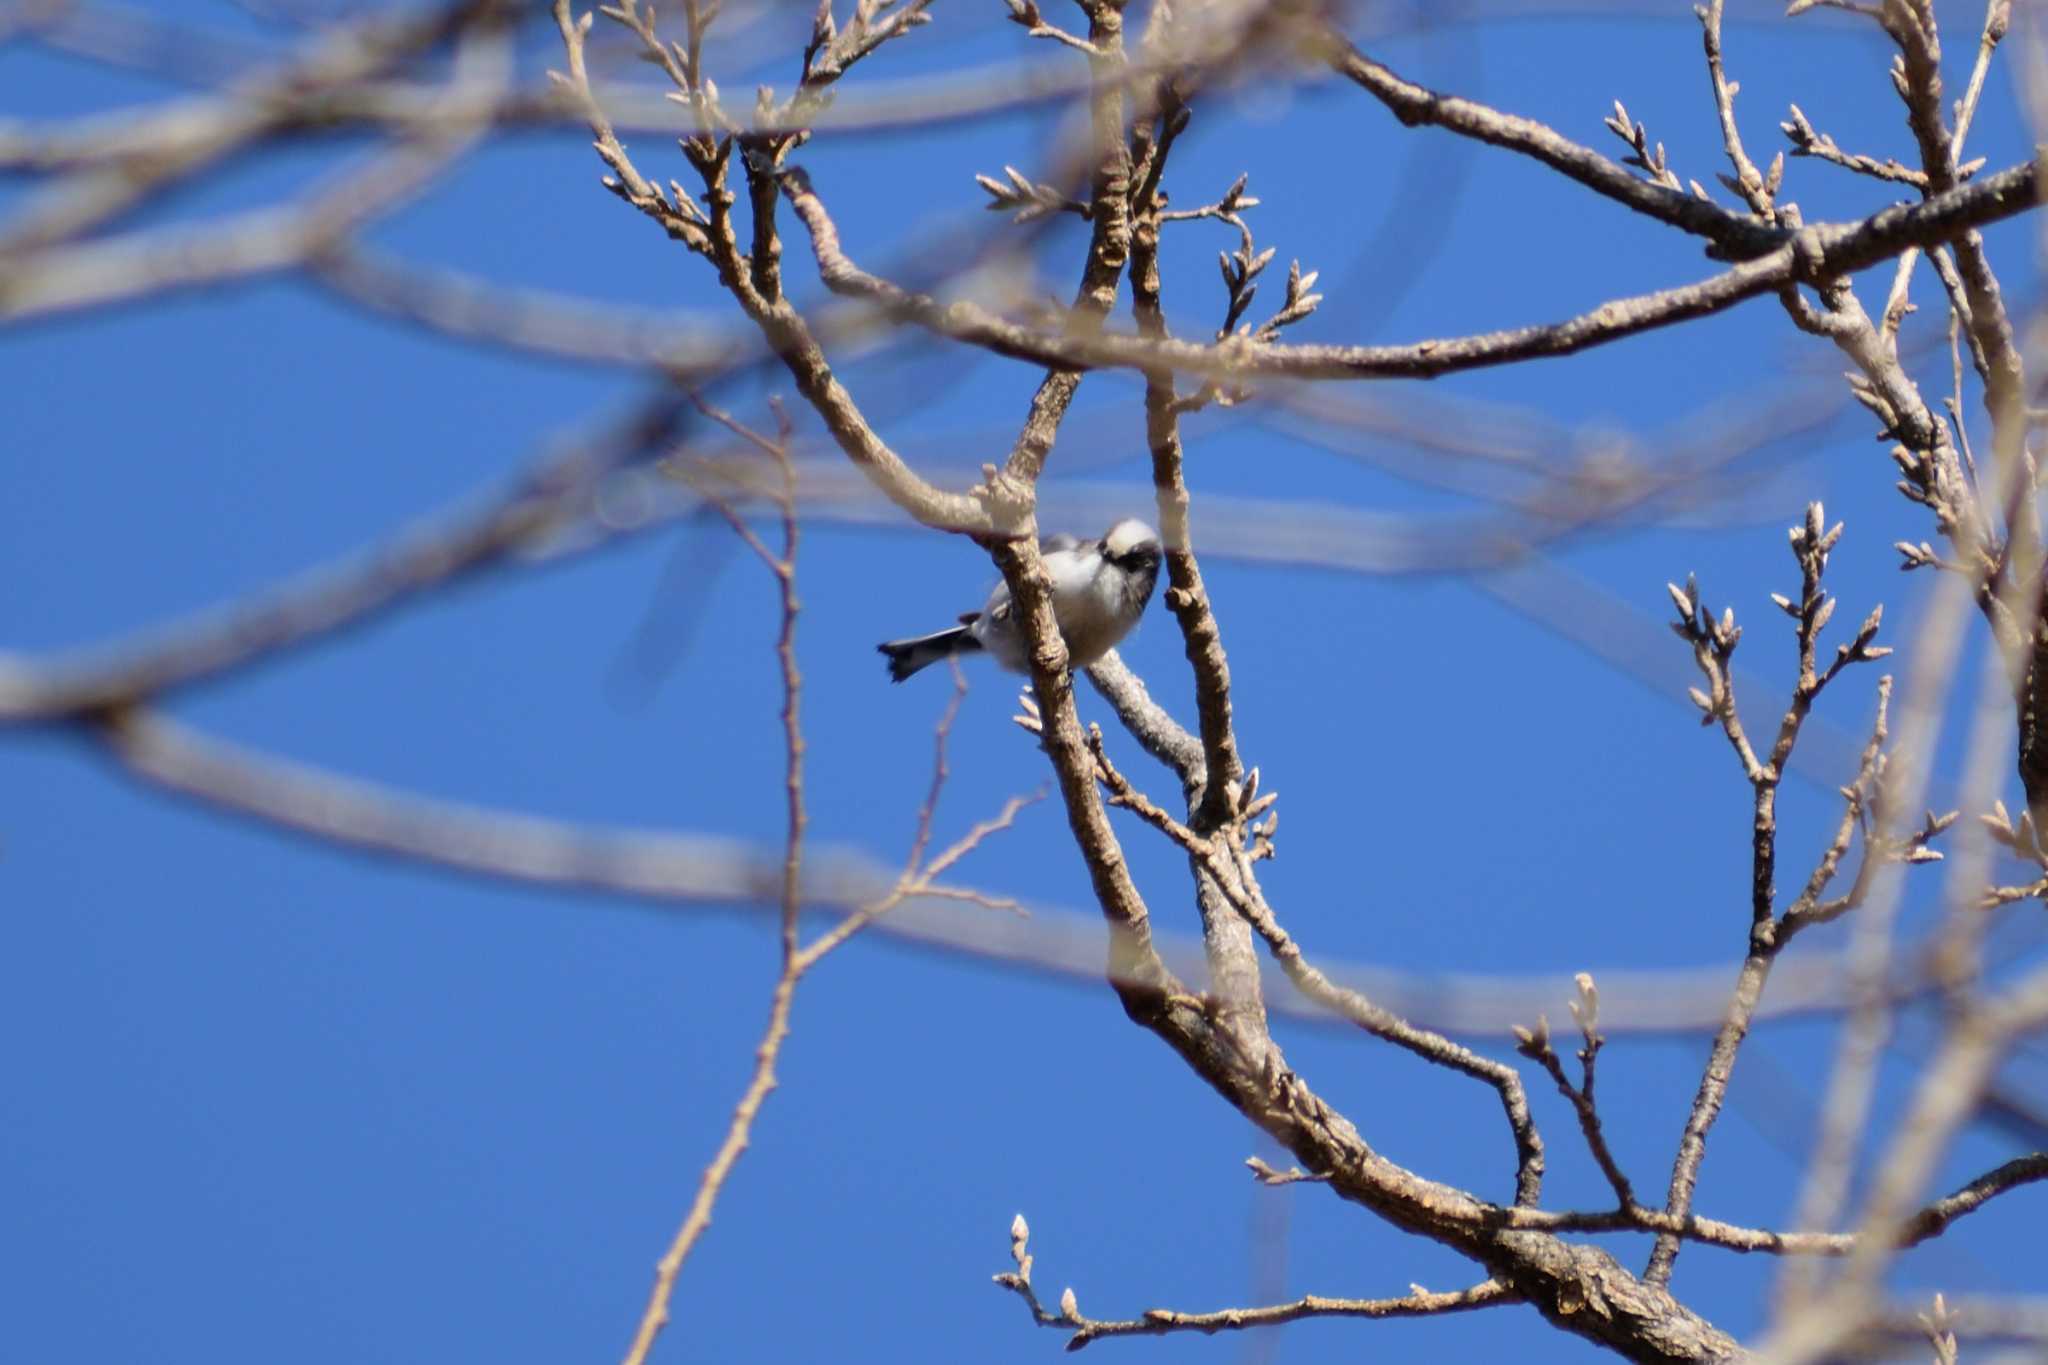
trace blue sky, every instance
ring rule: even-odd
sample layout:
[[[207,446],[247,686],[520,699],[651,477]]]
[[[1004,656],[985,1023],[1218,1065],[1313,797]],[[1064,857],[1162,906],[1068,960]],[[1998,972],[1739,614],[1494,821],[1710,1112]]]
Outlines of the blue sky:
[[[10,1084],[0,1142],[11,1357],[104,1360],[595,1359],[623,1351],[664,1247],[742,1087],[775,970],[770,926],[745,909],[670,911],[478,883],[320,848],[138,788],[70,733],[0,743],[0,1021]],[[1308,1293],[1372,1297],[1469,1283],[1470,1267],[1306,1186],[1259,1190],[1240,1164],[1265,1141],[1123,1015],[1107,988],[865,937],[805,981],[776,1091],[680,1287],[659,1360],[1049,1359],[1061,1344],[994,1287],[1014,1212],[1030,1217],[1040,1288],[1104,1317]],[[1667,636],[1624,672],[1566,636],[1627,637],[1629,617],[1519,611],[1483,579],[1262,565],[1218,555],[1204,564],[1233,666],[1241,740],[1284,815],[1267,891],[1312,955],[1415,972],[1542,973],[1737,965],[1747,925],[1747,786],[1682,698],[1684,647]],[[638,378],[424,336],[281,277],[1,332],[0,648],[29,653],[95,642],[261,588],[488,488],[643,391]],[[168,701],[170,714],[236,742],[429,795],[579,820],[777,839],[781,817],[772,583],[717,525],[692,525],[454,589]],[[1329,301],[1295,340],[1398,341],[1541,321],[1712,272],[1693,243],[1505,154],[1402,128],[1360,92],[1325,83],[1284,95],[1223,91],[1203,101],[1166,184],[1193,205],[1250,169],[1259,242],[1320,271]],[[1761,448],[1723,477],[1741,493],[1673,525],[1646,518],[1560,547],[1555,561],[1617,611],[1661,618],[1665,581],[1691,573],[1746,620],[1753,725],[1782,705],[1793,645],[1766,594],[1797,588],[1783,532],[1812,497],[1849,525],[1830,572],[1844,630],[1882,599],[1891,641],[1909,641],[1927,585],[1896,573],[1893,540],[1932,538],[1858,410]],[[945,682],[888,686],[872,643],[939,625],[980,597],[991,571],[965,540],[820,521],[805,527],[800,634],[815,839],[895,862],[907,847]],[[569,131],[500,140],[372,234],[407,259],[647,310],[719,310],[711,273],[602,190],[586,139]],[[1373,50],[1401,70],[1617,150],[1599,123],[1618,95],[1691,178],[1725,169],[1689,5],[1575,16],[1501,9],[1384,38]],[[1642,433],[1650,454],[1799,380],[1838,405],[1840,361],[1763,302],[1569,359],[1352,393],[1422,417],[1464,399],[1523,406],[1568,430]],[[1040,164],[1056,123],[1041,110],[917,133],[819,138],[800,153],[857,261],[893,266],[939,233],[991,226],[971,175]],[[1492,1095],[1329,1026],[1278,1022],[1291,1062],[1387,1156],[1501,1199],[1512,1161]],[[1726,44],[1750,147],[1767,157],[1788,100],[1850,148],[1906,158],[1911,147],[1876,34],[1843,17],[1734,6]],[[1474,505],[1396,474],[1442,472],[1443,457],[1394,440],[1349,459],[1237,412],[1189,423],[1199,549],[1204,497],[1295,500],[1455,527]],[[1809,1021],[1764,1028],[1711,1142],[1699,1209],[1739,1223],[1782,1224],[1794,1200],[1830,1032]],[[1024,366],[918,348],[847,366],[887,438],[933,478],[959,485],[1006,449],[1037,377]],[[1661,1191],[1706,1040],[1626,1036],[1603,1053],[1601,1087],[1618,1155],[1642,1191]],[[1269,1345],[1284,1360],[1330,1349],[1571,1361],[1592,1352],[1511,1307],[1425,1323],[1300,1323]],[[957,728],[941,840],[1046,780],[1045,760],[1009,722],[1016,681],[980,667]],[[1152,505],[1135,384],[1089,378],[1047,481],[1084,486],[1101,524]],[[15,41],[0,48],[9,115],[50,120],[167,97],[177,86]],[[964,880],[1079,916],[1088,890],[1055,804],[1040,804],[964,865]],[[280,200],[363,147],[346,140],[256,153],[122,225],[182,223]],[[2024,1290],[2024,1190],[1905,1263],[1902,1288]],[[873,58],[847,85],[1014,57],[1062,61],[986,10],[937,8],[936,23]],[[1678,1290],[1727,1330],[1757,1330],[1771,1265],[1695,1247],[1679,1260]],[[1214,327],[1221,227],[1191,222],[1167,241],[1168,310],[1183,335]],[[1804,876],[1848,772],[1821,768],[1785,790],[1782,885]],[[1605,1202],[1563,1104],[1531,1073],[1558,1208]],[[1132,821],[1117,825],[1162,927],[1193,929],[1181,857]],[[1798,159],[1787,182],[1809,221],[1874,212],[1886,188]],[[1123,652],[1164,702],[1192,716],[1174,623],[1156,610]],[[1970,142],[1996,168],[2023,157],[2030,139],[2001,62]],[[1923,387],[1947,391],[1944,319],[1924,270],[1906,334]],[[691,623],[672,671],[620,688],[637,630],[678,614]],[[1990,230],[2009,299],[2039,293],[2031,220]],[[1821,705],[1839,750],[1867,728],[1874,677],[1851,674]],[[1099,1342],[1118,1359],[1239,1359],[1245,1340]],[[289,36],[229,5],[183,0],[160,11],[264,38]],[[1960,1142],[1944,1185],[2017,1152],[1988,1127]],[[1070,290],[1083,230],[1069,221],[1044,238],[1046,278]],[[771,51],[794,52],[810,24],[804,5],[765,20]],[[687,175],[660,137],[629,139],[645,169]],[[787,242],[798,300],[819,298],[807,245]],[[560,59],[536,29],[522,56],[533,71]],[[758,420],[762,388],[735,384],[726,401]],[[1961,63],[1976,37],[1958,12],[1947,49]]]

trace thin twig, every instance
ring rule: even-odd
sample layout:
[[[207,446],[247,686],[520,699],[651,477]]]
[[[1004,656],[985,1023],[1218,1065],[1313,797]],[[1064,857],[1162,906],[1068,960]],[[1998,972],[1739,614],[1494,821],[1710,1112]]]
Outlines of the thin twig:
[[[1598,1030],[1598,997],[1591,974],[1581,972],[1577,979],[1579,997],[1571,1006],[1582,1031],[1583,1045],[1577,1053],[1582,1067],[1580,1084],[1572,1084],[1551,1044],[1547,1021],[1540,1018],[1536,1029],[1519,1031],[1519,1050],[1542,1066],[1562,1095],[1572,1105],[1590,1153],[1616,1195],[1619,1207],[1627,1211],[1639,1207],[1631,1182],[1621,1170],[1607,1142],[1595,1099],[1596,1062],[1605,1039]]]
[[[787,446],[787,424],[778,443],[755,437],[776,462],[783,478],[779,498],[783,535],[780,553],[772,552],[721,500],[715,503],[776,579],[780,622],[775,651],[781,688],[781,718],[784,742],[785,836],[780,893],[780,969],[771,996],[768,1022],[756,1048],[754,1071],[733,1112],[724,1139],[703,1174],[688,1212],[657,1268],[655,1281],[625,1362],[642,1365],[669,1317],[671,1297],[682,1266],[708,1226],[724,1185],[749,1142],[753,1123],[777,1082],[775,1068],[788,1033],[795,992],[805,965],[799,947],[804,841],[808,821],[804,795],[805,742],[801,722],[802,681],[794,648],[800,608],[796,578],[799,534],[795,498],[795,477]],[[693,394],[700,411],[730,429],[756,436],[728,415]]]
[[[796,576],[798,541],[794,468],[788,453],[791,426],[778,405],[779,435],[771,441],[696,395],[692,396],[706,416],[750,440],[774,459],[780,471],[781,548],[773,552],[724,501],[713,501],[770,571],[778,585],[781,623],[775,650],[781,682],[785,764],[786,835],[780,894],[780,968],[771,997],[768,1023],[755,1050],[755,1067],[682,1223],[657,1267],[655,1281],[625,1364],[643,1365],[669,1315],[674,1288],[684,1263],[708,1227],[719,1196],[747,1145],[763,1103],[777,1085],[776,1066],[788,1036],[795,993],[804,974],[859,930],[909,897],[927,892],[936,879],[989,834],[1009,826],[1022,802],[1013,799],[996,819],[980,824],[930,863],[919,865],[930,836],[930,822],[947,775],[945,744],[958,709],[959,689],[938,726],[932,783],[907,868],[887,895],[850,915],[807,946],[800,941],[804,839],[807,823],[804,781],[805,740],[801,724],[802,681],[795,652],[795,631],[800,609]]]
[[[1817,664],[1818,639],[1836,604],[1822,589],[1828,556],[1843,531],[1839,523],[1828,529],[1822,505],[1814,502],[1790,533],[1791,549],[1801,569],[1801,598],[1775,597],[1778,607],[1793,618],[1798,651],[1797,673],[1790,701],[1766,758],[1759,758],[1742,728],[1728,664],[1742,636],[1731,607],[1715,620],[1704,605],[1696,581],[1669,588],[1680,618],[1674,627],[1689,643],[1710,691],[1692,693],[1706,724],[1719,720],[1752,788],[1751,904],[1745,955],[1725,1017],[1715,1037],[1674,1158],[1665,1211],[1680,1221],[1689,1215],[1708,1135],[1722,1108],[1740,1048],[1746,1038],[1776,957],[1790,938],[1786,917],[1776,916],[1777,790],[1815,698],[1847,666],[1883,657],[1891,651],[1872,644],[1882,619],[1881,609],[1872,612],[1824,672]],[[1681,1243],[1676,1235],[1660,1235],[1644,1272],[1652,1283],[1668,1284]],[[1839,836],[1808,883],[1817,896],[1840,859]],[[1888,696],[1888,684],[1880,684],[1879,735],[1883,730],[1882,698]]]
[[[1778,221],[1774,199],[1783,171],[1782,153],[1775,159],[1769,173],[1760,172],[1744,148],[1733,106],[1737,85],[1726,78],[1721,39],[1721,26],[1724,0],[1713,0],[1697,12],[1702,23],[1706,59],[1725,151],[1736,172],[1732,185],[1759,219],[1773,224]]]
[[[894,503],[925,525],[972,534],[987,534],[992,525],[984,504],[971,495],[945,492],[922,479],[880,438],[833,371],[803,316],[784,297],[767,298],[755,287],[753,270],[740,250],[730,222],[731,194],[723,185],[731,143],[703,144],[707,136],[685,140],[684,146],[705,184],[711,213],[705,214],[683,193],[671,198],[652,185],[632,164],[590,87],[583,52],[589,24],[572,18],[568,0],[555,0],[554,11],[570,70],[561,82],[579,99],[597,141],[599,155],[614,172],[606,186],[717,268],[721,282],[781,359],[801,392],[846,456]]]

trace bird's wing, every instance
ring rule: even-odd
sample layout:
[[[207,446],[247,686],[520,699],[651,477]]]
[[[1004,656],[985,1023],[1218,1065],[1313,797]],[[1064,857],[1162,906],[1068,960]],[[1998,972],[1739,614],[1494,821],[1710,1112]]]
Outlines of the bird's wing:
[[[1071,534],[1063,533],[1041,538],[1039,545],[1041,555],[1046,555],[1079,549],[1083,543],[1079,537]]]

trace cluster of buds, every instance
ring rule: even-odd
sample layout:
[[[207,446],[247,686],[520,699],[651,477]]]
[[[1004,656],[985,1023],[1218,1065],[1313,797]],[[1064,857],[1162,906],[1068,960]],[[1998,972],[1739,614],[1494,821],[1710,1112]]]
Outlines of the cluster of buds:
[[[1015,1272],[999,1273],[992,1277],[995,1283],[1021,1295],[1031,1307],[1034,1317],[1042,1323],[1061,1322],[1076,1326],[1086,1325],[1078,1312],[1077,1300],[1072,1287],[1064,1288],[1060,1300],[1058,1317],[1047,1314],[1040,1305],[1031,1283],[1033,1259],[1028,1250],[1029,1227],[1024,1217],[1020,1212],[1014,1218],[1010,1229],[1011,1255],[1017,1268]]]
[[[1816,502],[1809,504],[1803,524],[1789,529],[1790,547],[1802,570],[1802,595],[1797,602],[1781,594],[1771,594],[1771,600],[1794,621],[1804,663],[1810,665],[1814,642],[1832,617],[1837,600],[1820,590],[1828,555],[1838,542],[1844,528],[1839,522],[1826,530],[1823,504]],[[1880,603],[1867,615],[1850,643],[1839,646],[1830,675],[1850,663],[1876,661],[1894,652],[1890,647],[1872,644],[1882,622],[1883,607]],[[1822,679],[1804,676],[1800,684],[1809,694],[1818,691]]]
[[[1085,219],[1091,217],[1092,207],[1062,194],[1054,185],[1033,182],[1013,166],[1005,165],[1003,169],[1008,183],[987,175],[975,175],[976,183],[991,196],[991,203],[986,206],[992,212],[1014,211],[1012,221],[1021,224],[1044,218],[1063,211],[1075,213]]]
[[[1701,725],[1711,725],[1728,713],[1733,704],[1727,664],[1742,636],[1731,605],[1716,619],[1704,606],[1696,576],[1689,575],[1685,587],[1667,583],[1667,590],[1677,610],[1678,620],[1671,623],[1674,633],[1694,646],[1695,657],[1711,689],[1690,688],[1687,693],[1702,713]]]
[[[1614,103],[1614,114],[1603,120],[1605,126],[1631,148],[1631,155],[1623,158],[1623,163],[1639,168],[1655,183],[1676,191],[1684,192],[1688,186],[1669,166],[1662,142],[1651,144],[1644,124],[1632,120],[1623,102],[1617,98]],[[1702,201],[1711,198],[1697,180],[1690,182],[1690,191]]]
[[[1589,1063],[1606,1040],[1598,1031],[1599,999],[1597,987],[1591,974],[1583,971],[1574,975],[1575,997],[1567,1005],[1580,1031],[1583,1044],[1577,1055],[1582,1063]],[[1539,1014],[1535,1026],[1512,1025],[1512,1031],[1517,1041],[1517,1052],[1538,1062],[1554,1055],[1550,1025],[1546,1015]]]
[[[1275,857],[1274,835],[1277,829],[1277,791],[1259,795],[1260,771],[1255,765],[1245,777],[1237,804],[1237,820],[1240,827],[1246,827],[1247,857],[1254,862]],[[1263,813],[1266,817],[1262,822],[1258,819]]]
[[[2048,850],[2044,848],[2031,811],[2022,811],[2016,820],[2010,816],[2003,801],[1994,802],[1993,812],[1979,817],[1993,840],[2019,857],[2048,870]]]

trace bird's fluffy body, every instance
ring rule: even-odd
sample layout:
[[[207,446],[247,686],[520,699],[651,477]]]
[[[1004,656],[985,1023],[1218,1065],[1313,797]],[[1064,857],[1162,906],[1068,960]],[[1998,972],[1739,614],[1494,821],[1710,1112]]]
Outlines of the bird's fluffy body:
[[[1084,541],[1066,535],[1041,541],[1041,555],[1051,581],[1054,612],[1073,668],[1087,667],[1112,649],[1137,622],[1155,589],[1162,551],[1157,534],[1142,521],[1126,518],[1098,540]],[[998,583],[981,611],[964,615],[959,626],[929,635],[884,643],[878,648],[888,657],[891,677],[900,682],[927,665],[954,654],[984,651],[1008,671],[1027,672],[1026,643],[1015,619],[1008,584]]]

